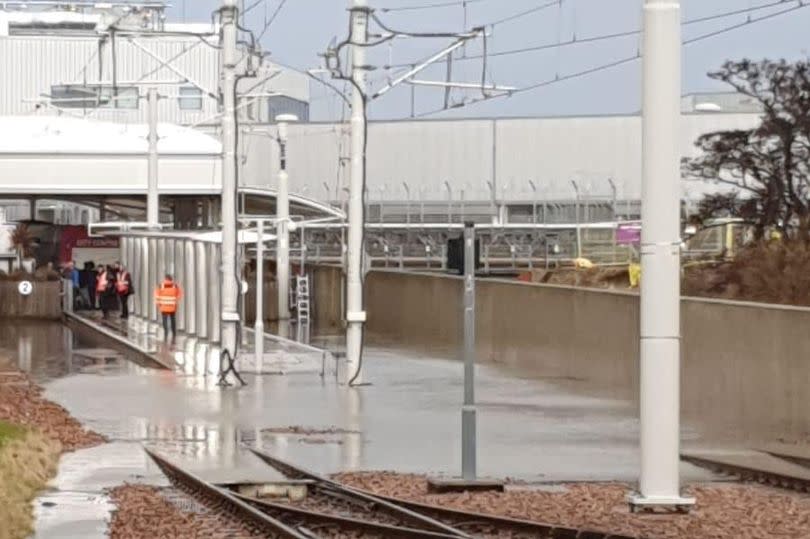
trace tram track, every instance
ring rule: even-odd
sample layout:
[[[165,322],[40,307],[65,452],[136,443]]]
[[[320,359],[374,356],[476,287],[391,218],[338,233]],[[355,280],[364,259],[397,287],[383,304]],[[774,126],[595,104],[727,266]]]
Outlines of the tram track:
[[[388,538],[413,539],[458,539],[466,536],[426,517],[414,514],[407,510],[397,511],[391,506],[382,511],[378,502],[365,496],[349,495],[329,485],[314,484],[304,502],[276,502],[238,494],[227,489],[210,483],[187,471],[147,448],[147,453],[175,487],[214,511],[222,511],[245,522],[250,528],[258,531],[268,537],[306,539],[325,538],[383,539]],[[449,533],[405,526],[410,519],[424,526],[449,530]]]
[[[773,455],[762,452],[756,452],[742,455],[730,454],[715,455],[696,453],[681,453],[681,459],[692,464],[722,475],[738,477],[741,481],[748,481],[783,489],[806,493],[810,493],[810,468],[781,455]]]
[[[633,539],[632,536],[558,526],[526,520],[498,516],[454,509],[387,496],[381,496],[365,490],[347,486],[261,451],[251,450],[257,457],[289,478],[303,480],[310,480],[323,485],[330,485],[354,496],[362,496],[375,501],[380,504],[392,505],[401,510],[408,510],[427,518],[440,522],[456,531],[461,537],[508,538],[514,539],[535,538],[596,539]]]

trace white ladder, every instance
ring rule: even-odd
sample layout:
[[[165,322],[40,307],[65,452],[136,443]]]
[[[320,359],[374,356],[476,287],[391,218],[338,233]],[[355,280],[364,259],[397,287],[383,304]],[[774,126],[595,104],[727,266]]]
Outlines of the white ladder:
[[[309,323],[310,319],[310,300],[309,277],[308,275],[296,275],[296,308],[297,318],[299,325],[303,323]]]

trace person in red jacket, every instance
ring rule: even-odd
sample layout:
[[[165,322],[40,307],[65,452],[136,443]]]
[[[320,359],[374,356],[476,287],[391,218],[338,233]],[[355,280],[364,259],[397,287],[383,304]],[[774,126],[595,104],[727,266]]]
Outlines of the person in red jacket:
[[[182,292],[179,286],[173,280],[172,276],[167,274],[164,279],[163,283],[155,289],[155,298],[157,305],[162,317],[164,332],[164,338],[168,341],[169,330],[169,326],[171,326],[172,339],[176,338],[176,314],[179,301],[182,296]]]

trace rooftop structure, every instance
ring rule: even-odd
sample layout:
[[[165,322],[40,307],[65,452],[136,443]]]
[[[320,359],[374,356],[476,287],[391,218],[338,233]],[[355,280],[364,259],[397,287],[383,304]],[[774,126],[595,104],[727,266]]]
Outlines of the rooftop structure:
[[[217,122],[219,86],[219,26],[215,23],[167,24],[162,2],[105,3],[79,2],[3,2],[0,6],[0,63],[7,66],[19,66],[24,77],[4,77],[0,85],[0,115],[43,113],[85,116],[126,123],[146,122],[146,87],[155,86],[160,90],[159,120],[186,126]],[[255,76],[240,81],[242,122],[268,122],[278,113],[290,112],[306,120],[309,114],[309,84],[306,76],[266,62],[255,67]]]

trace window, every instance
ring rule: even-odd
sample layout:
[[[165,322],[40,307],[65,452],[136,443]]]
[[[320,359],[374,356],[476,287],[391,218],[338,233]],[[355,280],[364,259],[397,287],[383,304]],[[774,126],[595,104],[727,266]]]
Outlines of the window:
[[[273,96],[268,99],[269,119],[272,123],[276,117],[282,114],[293,114],[298,117],[299,121],[305,122],[309,121],[309,103],[286,96]]]
[[[193,86],[179,87],[179,92],[178,103],[180,110],[202,110],[202,106],[203,102],[201,89]]]
[[[119,86],[115,89],[110,85],[55,85],[51,87],[51,101],[55,106],[63,108],[89,109],[102,108],[133,109],[138,109],[139,94],[137,87],[125,86]]]

